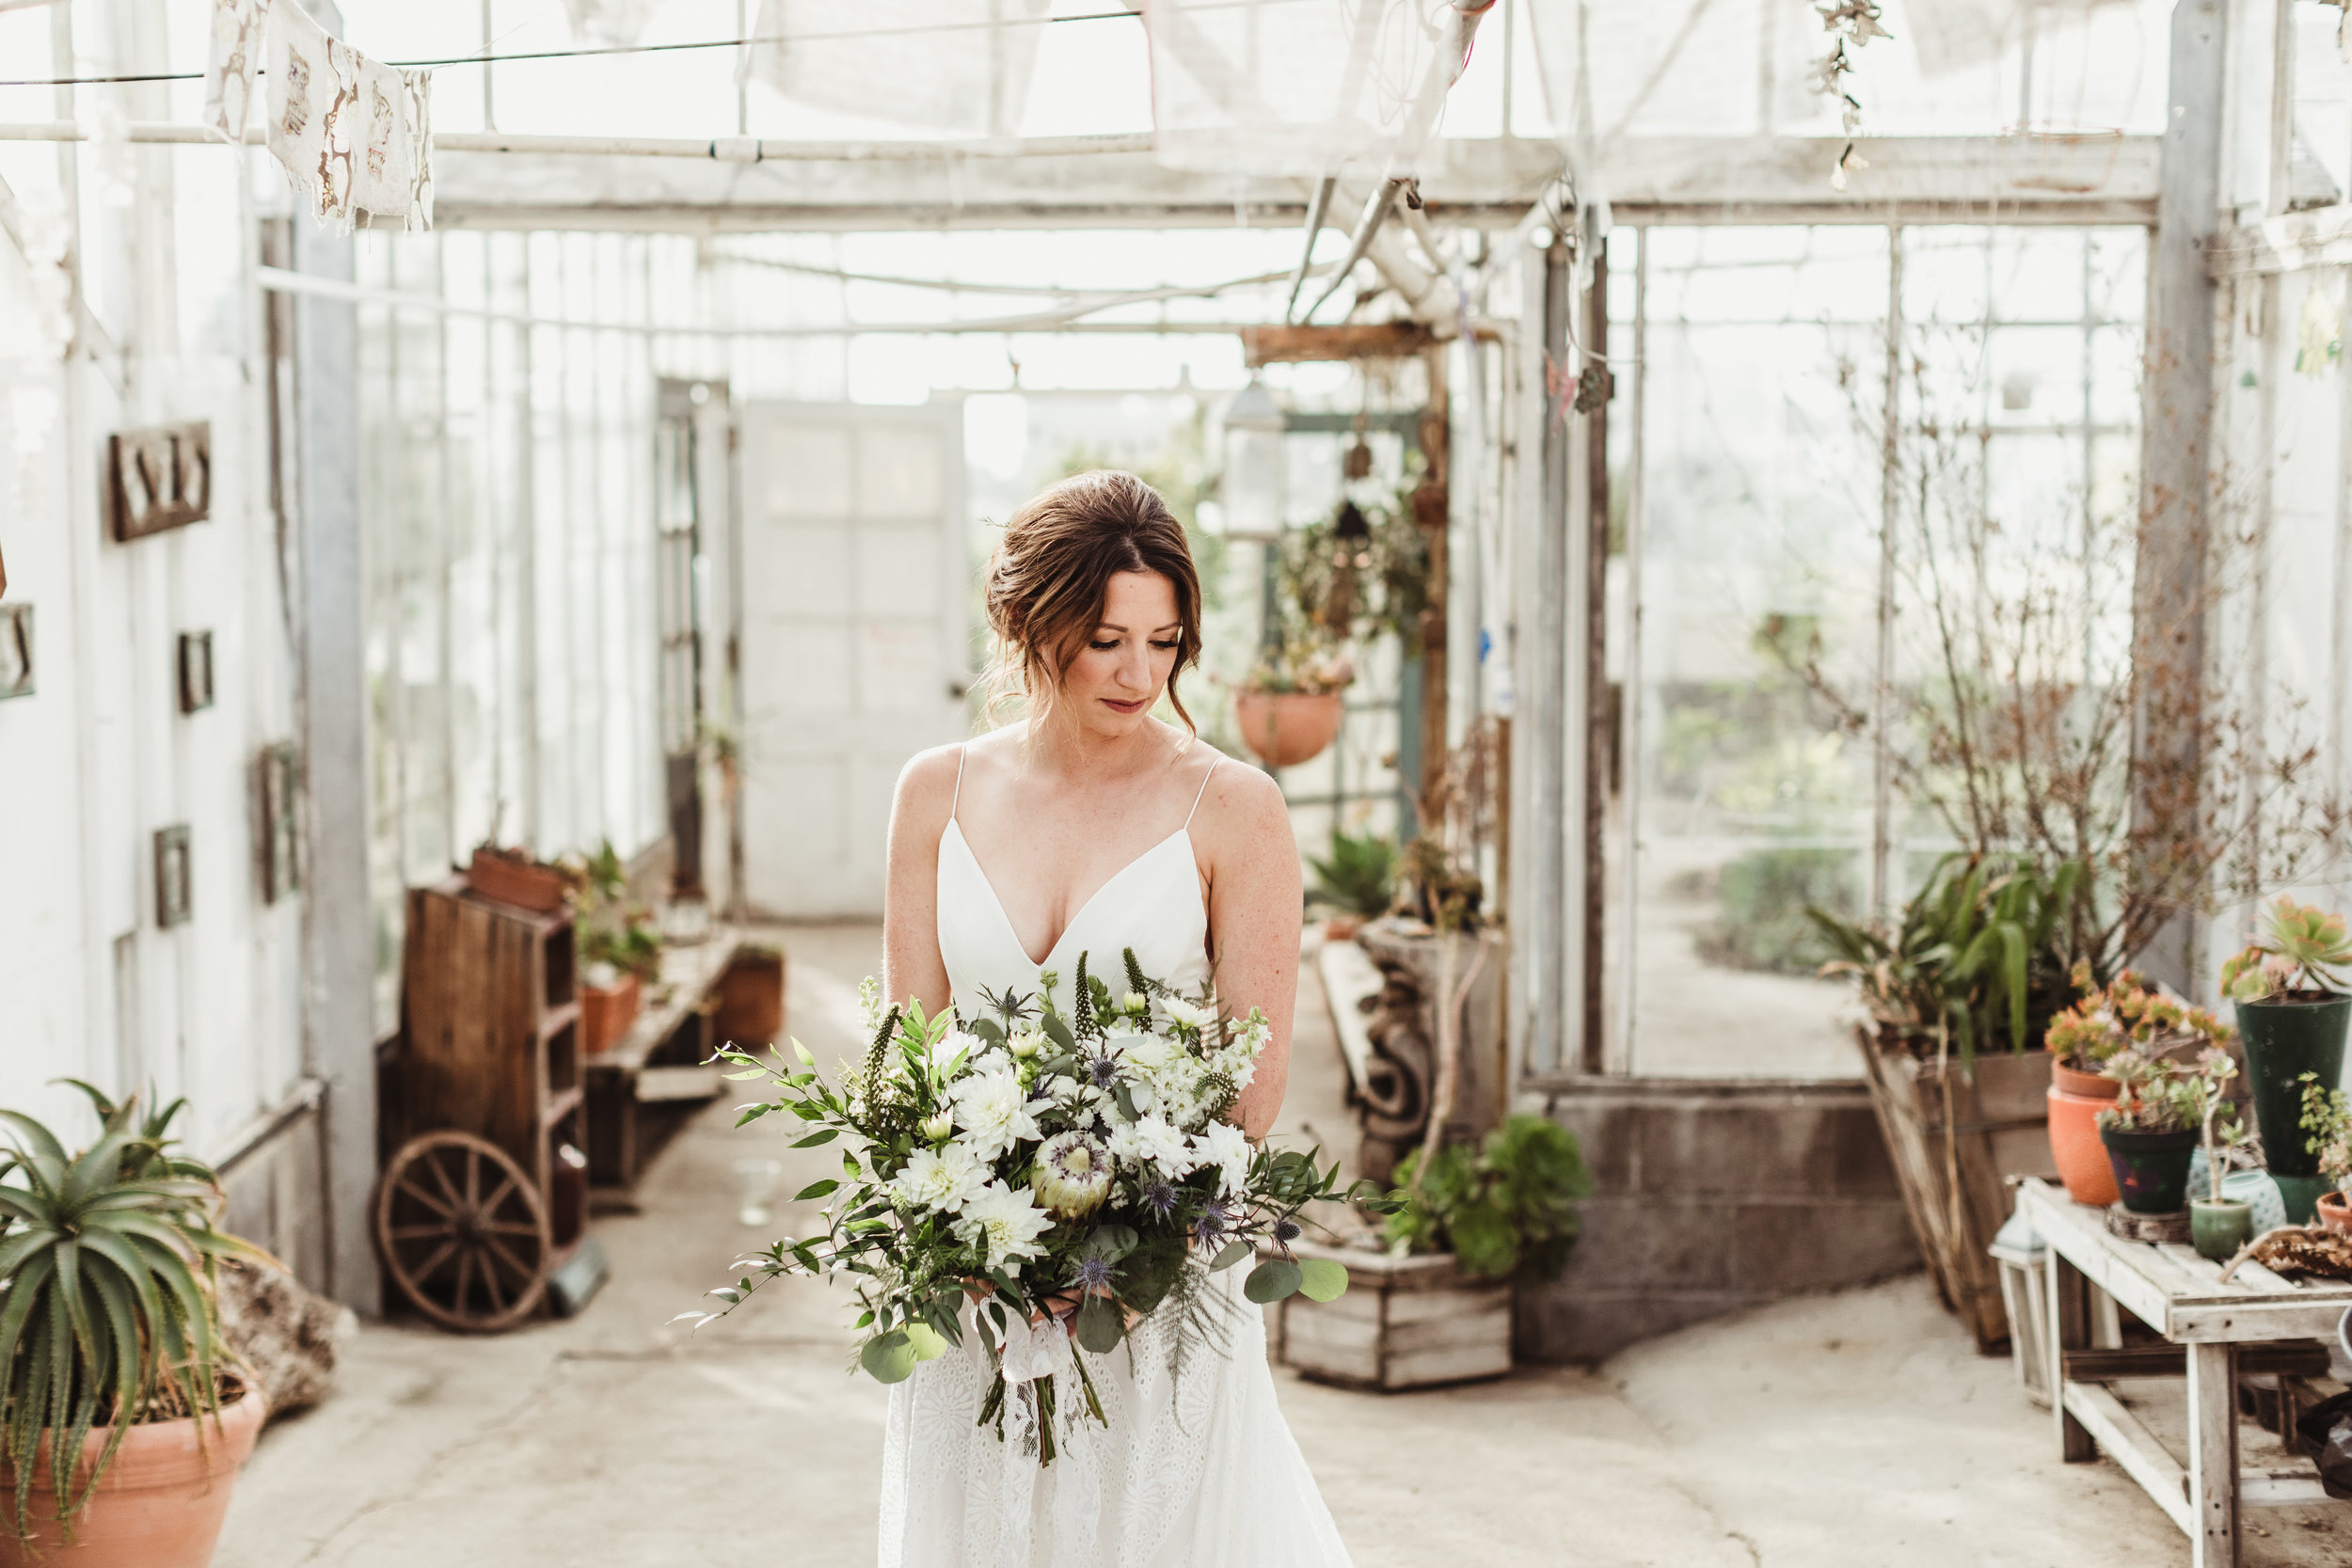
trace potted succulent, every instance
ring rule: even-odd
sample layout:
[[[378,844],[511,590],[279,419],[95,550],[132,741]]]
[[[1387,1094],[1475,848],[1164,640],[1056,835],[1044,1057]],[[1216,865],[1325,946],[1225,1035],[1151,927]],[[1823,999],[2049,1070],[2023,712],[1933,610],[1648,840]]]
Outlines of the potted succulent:
[[[2201,1069],[2184,1070],[2168,1061],[2127,1049],[2109,1058],[2106,1070],[2121,1086],[2115,1105],[2098,1114],[2097,1121],[2123,1209],[2137,1214],[2175,1214],[2185,1209],[2189,1168],[2201,1133],[2201,1101],[2186,1080],[2203,1075]]]
[[[75,1085],[104,1109],[99,1139],[72,1155],[46,1126],[21,1112],[0,1111],[8,1143],[0,1149],[0,1476],[10,1504],[8,1528],[0,1529],[0,1566],[28,1568],[62,1553],[89,1568],[205,1568],[218,1536],[237,1470],[251,1450],[263,1418],[263,1399],[254,1381],[234,1367],[220,1337],[214,1284],[217,1261],[262,1255],[215,1227],[222,1195],[210,1169],[174,1154],[167,1131],[179,1103],[141,1121],[136,1096],[115,1107],[87,1085]]]
[[[2226,1047],[2234,1033],[2212,1012],[2185,1004],[2151,989],[2145,975],[2127,969],[2104,988],[2097,984],[2088,962],[2076,964],[2072,978],[2080,995],[2074,1005],[2053,1018],[2044,1037],[2053,1080],[2047,1097],[2048,1134],[2054,1160],[2072,1197],[2078,1203],[2101,1207],[2117,1201],[2112,1164],[2099,1132],[2098,1117],[2112,1105],[2122,1084],[2104,1069],[2119,1053],[2129,1050],[2153,1058],[2174,1054],[2185,1047]]]
[[[2346,1200],[2345,1184],[2352,1181],[2352,1102],[2342,1088],[2321,1084],[2313,1074],[2306,1074],[2303,1081],[2303,1108],[2299,1126],[2307,1135],[2306,1143],[2329,1188],[2316,1198],[2315,1214],[2321,1224],[2330,1229],[2352,1233],[2352,1200]]]
[[[1325,927],[1326,939],[1339,941],[1353,937],[1363,923],[1386,913],[1394,902],[1399,856],[1392,841],[1378,833],[1349,834],[1333,827],[1328,858],[1309,858],[1316,879],[1308,895],[1311,901],[1331,911]]]
[[[2228,1195],[2224,1186],[2233,1162],[2245,1151],[2249,1136],[2228,1094],[2228,1085],[2238,1074],[2237,1063],[2225,1051],[2209,1047],[2200,1058],[2198,1069],[2182,1079],[2185,1098],[2197,1116],[2201,1146],[2206,1157],[2208,1192],[2190,1200],[2192,1243],[2200,1254],[2216,1261],[2225,1261],[2250,1240],[2252,1233],[2252,1204]]]
[[[2330,1088],[2342,1083],[2347,1023],[2352,1022],[2352,1003],[2342,970],[2352,965],[2352,941],[2342,914],[2328,914],[2282,896],[2265,911],[2262,937],[2224,963],[2219,987],[2233,1001],[2245,1042],[2249,1082],[2268,1167],[2280,1188],[2291,1224],[2309,1223],[2318,1195],[2328,1188],[2301,1128],[2305,1075]]]
[[[1283,1363],[1319,1380],[1391,1391],[1500,1375],[1510,1370],[1514,1287],[1555,1279],[1565,1266],[1578,1232],[1577,1202],[1591,1194],[1592,1182],[1574,1135],[1543,1117],[1516,1115],[1475,1146],[1450,1143],[1425,1163],[1418,1149],[1398,1166],[1394,1211],[1384,1220],[1385,1251],[1295,1244],[1297,1256],[1331,1259],[1347,1266],[1350,1290],[1329,1304],[1294,1295],[1281,1304],[1279,1330]]]

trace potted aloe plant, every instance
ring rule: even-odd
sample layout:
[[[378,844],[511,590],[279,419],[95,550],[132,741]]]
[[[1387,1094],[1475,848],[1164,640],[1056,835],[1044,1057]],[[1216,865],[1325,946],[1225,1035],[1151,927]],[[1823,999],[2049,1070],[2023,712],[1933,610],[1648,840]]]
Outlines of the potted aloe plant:
[[[43,1124],[21,1112],[0,1111],[8,1141],[0,1149],[0,1477],[11,1505],[0,1540],[0,1566],[28,1568],[70,1548],[70,1561],[91,1568],[205,1568],[218,1537],[236,1471],[251,1450],[265,1414],[261,1389],[234,1367],[220,1337],[213,1278],[219,1259],[263,1256],[215,1226],[222,1196],[213,1171],[173,1153],[167,1130],[180,1103],[141,1120],[136,1095],[116,1107],[89,1085],[75,1084],[102,1110],[101,1136],[74,1154]]]
[[[2235,1006],[2239,1028],[2245,1038],[2249,1081],[2268,1169],[2280,1187],[2291,1224],[2309,1223],[2318,1196],[2329,1187],[2302,1132],[2303,1084],[2307,1075],[2330,1089],[2342,1084],[2347,1023],[2352,1023],[2352,1001],[2342,971],[2352,964],[2352,940],[2344,918],[2281,896],[2265,911],[2261,938],[2224,962],[2219,986]]]
[[[2078,1203],[2101,1207],[2117,1201],[2111,1162],[2099,1134],[2098,1117],[2112,1106],[2122,1085],[2104,1069],[2118,1054],[2129,1050],[2152,1058],[2177,1054],[2187,1047],[2226,1048],[2235,1033],[2214,1014],[2152,990],[2145,975],[2126,969],[2106,986],[2098,985],[2088,962],[2075,965],[2072,978],[2080,994],[2074,1006],[2053,1017],[2044,1037],[2053,1080],[2047,1094],[2047,1130],[2054,1161],[2071,1196]]]
[[[1386,913],[1395,902],[1398,867],[1397,848],[1391,840],[1374,832],[1353,836],[1333,827],[1328,858],[1308,858],[1316,879],[1308,895],[1310,901],[1330,911],[1324,929],[1327,940],[1343,941],[1354,937],[1362,925]]]
[[[2201,1075],[2202,1068],[2184,1069],[2168,1061],[2127,1049],[2110,1057],[2105,1070],[2120,1084],[2116,1104],[2098,1115],[2097,1122],[2123,1208],[2137,1214],[2174,1214],[2185,1210],[2190,1164],[2201,1138],[2202,1102],[2187,1080]]]

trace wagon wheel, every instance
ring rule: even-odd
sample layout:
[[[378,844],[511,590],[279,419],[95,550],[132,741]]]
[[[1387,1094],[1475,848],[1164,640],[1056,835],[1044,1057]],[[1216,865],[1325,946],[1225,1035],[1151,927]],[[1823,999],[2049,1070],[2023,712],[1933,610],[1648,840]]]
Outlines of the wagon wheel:
[[[512,1326],[534,1311],[546,1291],[552,1240],[544,1204],[528,1176],[505,1152],[478,1135],[443,1130],[417,1136],[397,1151],[379,1183],[373,1231],[380,1255],[403,1294],[421,1311],[443,1327],[469,1332],[493,1332]]]

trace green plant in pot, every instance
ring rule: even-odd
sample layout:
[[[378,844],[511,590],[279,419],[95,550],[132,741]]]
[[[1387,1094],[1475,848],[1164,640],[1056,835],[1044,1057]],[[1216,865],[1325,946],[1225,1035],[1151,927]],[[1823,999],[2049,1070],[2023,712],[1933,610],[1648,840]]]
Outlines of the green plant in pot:
[[[2317,1164],[2326,1188],[2315,1201],[2315,1217],[2328,1228],[2352,1234],[2352,1201],[2347,1201],[2346,1185],[2352,1183],[2352,1099],[2341,1088],[2321,1084],[2314,1075],[2306,1074],[2303,1081],[2303,1108],[2299,1125],[2306,1135],[2304,1143]]]
[[[1391,1250],[1410,1254],[1453,1253],[1462,1272],[1473,1277],[1547,1280],[1557,1277],[1573,1247],[1580,1225],[1576,1205],[1593,1190],[1575,1135],[1542,1116],[1511,1116],[1477,1147],[1449,1143],[1424,1161],[1424,1150],[1414,1150],[1396,1169],[1398,1209],[1385,1219],[1384,1231]]]
[[[1328,858],[1309,858],[1316,879],[1309,893],[1310,900],[1333,911],[1334,927],[1327,934],[1338,938],[1352,934],[1352,927],[1385,914],[1395,901],[1399,855],[1393,841],[1374,832],[1353,836],[1334,827]],[[1343,921],[1350,929],[1338,928]]]
[[[2184,1101],[2194,1111],[2207,1164],[2208,1192],[2190,1199],[2192,1241],[2198,1253],[2217,1262],[2228,1259],[2251,1238],[2252,1210],[2249,1202],[2225,1196],[2224,1183],[2230,1168],[2246,1150],[2249,1137],[2227,1090],[2239,1072],[2235,1062],[2225,1051],[2208,1047],[2195,1069],[2179,1080]]]
[[[2291,1224],[2310,1223],[2317,1196],[2328,1188],[2301,1128],[2305,1075],[2330,1088],[2342,1084],[2347,1025],[2352,1022],[2352,1001],[2343,971],[2352,965],[2352,938],[2342,914],[2329,914],[2282,896],[2265,911],[2260,939],[2224,962],[2219,988],[2233,1000],[2245,1046],[2251,1096],[2268,1167],[2280,1186]]]
[[[167,1130],[179,1103],[142,1119],[135,1095],[118,1106],[88,1085],[76,1084],[101,1112],[101,1135],[72,1154],[47,1126],[21,1112],[0,1111],[0,1476],[10,1500],[8,1528],[0,1530],[0,1566],[46,1562],[65,1545],[86,1568],[204,1568],[218,1536],[235,1470],[250,1451],[263,1417],[262,1393],[235,1370],[220,1338],[213,1279],[218,1259],[264,1256],[215,1226],[222,1196],[211,1170],[174,1154]]]
[[[2175,1214],[2186,1208],[2189,1165],[2201,1136],[2202,1101],[2187,1081],[2204,1075],[2202,1067],[2183,1069],[2171,1062],[2125,1050],[2109,1058],[2106,1071],[2121,1085],[2116,1105],[2098,1114],[2098,1125],[2123,1207],[2134,1213]]]

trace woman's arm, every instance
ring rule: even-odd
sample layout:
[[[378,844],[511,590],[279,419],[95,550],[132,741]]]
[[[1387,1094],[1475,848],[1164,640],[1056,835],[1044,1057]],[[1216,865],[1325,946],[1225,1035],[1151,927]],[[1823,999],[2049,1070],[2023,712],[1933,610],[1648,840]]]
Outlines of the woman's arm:
[[[1235,1118],[1251,1139],[1263,1139],[1274,1124],[1284,1096],[1296,992],[1302,911],[1301,866],[1285,802],[1273,778],[1252,768],[1232,763],[1216,766],[1200,815],[1202,837],[1208,841],[1209,915],[1216,989],[1222,1008],[1237,1019],[1258,1007],[1272,1025],[1272,1038],[1236,1108]]]
[[[952,806],[961,748],[948,745],[920,753],[903,768],[895,792],[888,839],[884,914],[882,994],[886,1003],[918,1002],[929,1015],[948,1005],[950,989],[937,937],[937,874],[939,845]]]

